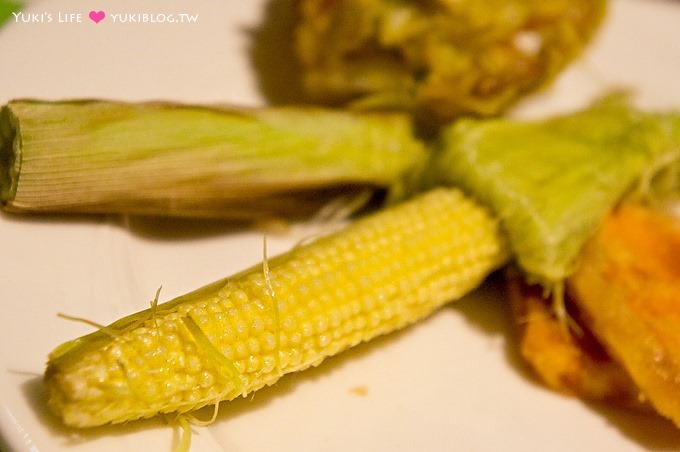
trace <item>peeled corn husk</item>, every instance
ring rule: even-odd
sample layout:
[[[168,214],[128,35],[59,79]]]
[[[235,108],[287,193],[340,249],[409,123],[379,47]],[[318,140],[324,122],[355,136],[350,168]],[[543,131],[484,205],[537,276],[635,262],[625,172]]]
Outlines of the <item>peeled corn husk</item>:
[[[677,164],[680,151],[680,114],[674,112],[650,113],[637,110],[622,94],[614,94],[597,102],[585,110],[539,121],[521,121],[508,119],[486,120],[461,120],[444,130],[439,152],[432,167],[434,179],[459,185],[487,204],[502,221],[519,265],[532,281],[551,286],[571,274],[582,246],[595,232],[603,219],[623,197],[663,198],[677,192]]]
[[[4,106],[0,115],[0,200],[5,210],[16,212],[118,213],[231,218],[241,220],[287,219],[309,217],[340,196],[359,196],[366,191],[384,190],[396,193],[409,174],[414,174],[426,159],[425,147],[413,137],[409,117],[397,114],[357,114],[309,107],[248,109],[244,108],[155,102],[131,103],[96,100],[55,101],[17,100]]]

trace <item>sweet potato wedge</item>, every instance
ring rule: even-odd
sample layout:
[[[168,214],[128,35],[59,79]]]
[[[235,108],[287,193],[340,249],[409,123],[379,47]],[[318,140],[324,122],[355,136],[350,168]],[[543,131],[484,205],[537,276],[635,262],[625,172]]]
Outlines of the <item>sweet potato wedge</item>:
[[[680,427],[680,219],[642,206],[627,204],[619,207],[604,220],[595,236],[589,240],[582,251],[575,273],[567,280],[567,291],[575,302],[583,321],[617,362],[621,363],[638,387],[642,396],[648,399],[657,411]]]

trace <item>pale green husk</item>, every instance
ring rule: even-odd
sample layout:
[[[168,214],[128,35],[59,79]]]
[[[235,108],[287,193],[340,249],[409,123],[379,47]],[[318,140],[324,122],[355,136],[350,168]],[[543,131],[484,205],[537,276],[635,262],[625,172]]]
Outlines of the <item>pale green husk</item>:
[[[653,178],[663,173],[662,168],[675,169],[680,149],[680,113],[645,113],[633,108],[624,94],[616,94],[599,101],[584,111],[535,122],[527,122],[505,119],[483,121],[466,120],[453,124],[443,133],[440,152],[434,166],[437,179],[463,187],[488,205],[502,221],[519,264],[531,277],[549,286],[569,275],[583,244],[594,231],[604,215],[625,195],[640,187],[649,196]],[[676,190],[678,178],[664,181],[663,191]]]
[[[0,116],[0,199],[7,210],[37,212],[92,212],[224,217],[249,220],[267,218],[308,217],[338,196],[376,189],[394,190],[426,160],[425,146],[414,138],[409,117],[398,114],[357,114],[321,108],[290,107],[253,109],[168,103],[131,103],[91,100],[53,102],[19,100],[6,104]]]

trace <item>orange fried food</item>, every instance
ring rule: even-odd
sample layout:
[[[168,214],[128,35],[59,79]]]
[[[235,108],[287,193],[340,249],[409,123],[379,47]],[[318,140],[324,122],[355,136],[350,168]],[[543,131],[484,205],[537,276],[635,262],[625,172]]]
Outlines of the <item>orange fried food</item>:
[[[578,334],[568,332],[558,320],[551,309],[551,301],[545,297],[540,286],[531,286],[525,283],[522,276],[508,272],[508,289],[513,315],[518,327],[521,355],[539,379],[547,386],[556,391],[590,400],[614,403],[631,407],[650,409],[638,397],[639,391],[624,369],[609,356],[586,329],[582,328]]]
[[[642,395],[649,400],[659,413],[671,419],[680,427],[680,219],[641,206],[628,204],[621,206],[604,220],[596,235],[588,242],[581,253],[576,272],[567,280],[567,290],[576,304],[584,322],[615,360],[621,364],[636,383]]]

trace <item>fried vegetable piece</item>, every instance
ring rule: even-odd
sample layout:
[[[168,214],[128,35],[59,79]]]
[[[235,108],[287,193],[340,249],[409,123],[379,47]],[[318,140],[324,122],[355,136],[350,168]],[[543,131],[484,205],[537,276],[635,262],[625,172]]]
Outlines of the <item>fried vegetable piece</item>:
[[[580,326],[578,334],[571,333],[563,327],[550,306],[551,301],[541,286],[527,284],[520,272],[508,270],[507,275],[507,291],[514,321],[517,327],[520,351],[522,357],[539,380],[548,387],[559,392],[589,400],[616,404],[643,410],[650,410],[649,405],[640,400],[638,388],[623,368],[609,356],[588,330]],[[569,313],[574,317],[574,312],[570,308]]]
[[[680,219],[638,205],[628,204],[622,206],[604,220],[598,232],[584,247],[576,271],[567,281],[567,288],[582,315],[583,321],[614,358],[621,363],[638,386],[643,396],[647,398],[659,413],[671,419],[680,427]]]
[[[457,190],[441,188],[356,221],[343,230],[294,249],[257,266],[156,307],[128,316],[94,333],[66,343],[51,353],[45,374],[50,408],[69,426],[84,427],[121,422],[172,412],[181,413],[235,398],[276,382],[283,375],[317,365],[325,358],[364,341],[409,325],[478,286],[489,273],[503,264],[509,256],[506,243],[495,219],[483,208]]]
[[[311,99],[326,103],[348,103],[361,108],[406,109],[426,118],[443,122],[462,115],[496,115],[523,96],[548,82],[578,55],[591,38],[601,22],[606,10],[605,0],[459,0],[297,0],[301,18],[296,31],[296,49],[303,71],[303,86]]]

